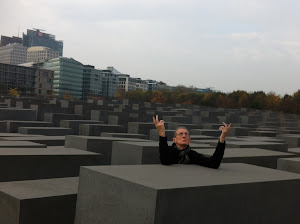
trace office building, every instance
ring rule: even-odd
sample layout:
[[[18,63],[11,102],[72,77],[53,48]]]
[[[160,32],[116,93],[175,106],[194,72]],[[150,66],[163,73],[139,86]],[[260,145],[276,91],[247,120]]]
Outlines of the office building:
[[[21,64],[26,62],[27,56],[27,48],[22,45],[23,44],[14,43],[13,44],[9,44],[5,46],[0,47],[0,63],[10,64],[15,65]]]
[[[33,96],[35,95],[36,73],[36,69],[37,68],[20,66],[9,64],[0,63],[0,91],[1,95],[6,95],[8,94],[10,89],[12,88],[12,89],[16,88],[19,93],[20,91],[20,95],[29,96]]]
[[[36,71],[36,76],[35,89],[34,93],[35,91],[36,96],[41,97],[48,98],[52,98],[53,96],[53,87],[54,71],[41,68],[37,68]]]
[[[22,38],[13,36],[14,37],[10,37],[1,35],[0,46],[5,46],[9,44],[17,43],[21,44],[23,43]]]
[[[72,97],[74,99],[82,99],[83,79],[83,64],[77,61],[72,58],[58,57],[60,58],[55,58],[48,61],[44,62],[43,68],[54,71],[53,88],[53,92],[54,96],[61,98],[68,96]]]
[[[40,46],[37,46],[33,47],[29,47],[27,50],[27,62],[44,62],[44,61],[59,57],[59,52],[47,47]]]
[[[24,34],[23,32],[23,45],[27,47],[40,46],[42,46],[47,47],[59,52],[59,56],[62,56],[63,54],[63,41],[55,39],[55,35],[49,34],[42,32],[44,30],[39,29],[35,29],[31,30],[27,29],[27,34]]]
[[[105,70],[101,70],[102,76],[102,96],[107,97],[107,96],[111,97],[115,96],[116,93],[118,89],[119,83],[119,79],[118,77],[121,73],[116,70],[112,67],[107,67],[107,69]]]
[[[83,87],[82,91],[83,95],[83,99],[85,100],[89,97],[95,97],[102,96],[102,71],[94,68],[94,66],[88,65],[84,65],[83,68]]]

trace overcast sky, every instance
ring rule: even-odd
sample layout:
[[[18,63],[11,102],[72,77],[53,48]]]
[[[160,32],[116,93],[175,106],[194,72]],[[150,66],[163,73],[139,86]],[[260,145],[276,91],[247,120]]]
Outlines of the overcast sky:
[[[112,65],[121,72],[144,79],[153,79],[165,82],[170,85],[175,85],[195,86],[200,88],[213,87],[224,92],[229,92],[236,90],[275,92],[282,95],[286,93],[291,94],[300,89],[300,1],[292,0],[181,0],[43,0],[1,0],[0,15],[0,35],[17,36],[19,31],[20,37],[27,29],[36,28],[44,29],[48,33],[56,35],[56,40],[64,40],[64,56],[73,58],[85,64],[90,64],[102,69]]]

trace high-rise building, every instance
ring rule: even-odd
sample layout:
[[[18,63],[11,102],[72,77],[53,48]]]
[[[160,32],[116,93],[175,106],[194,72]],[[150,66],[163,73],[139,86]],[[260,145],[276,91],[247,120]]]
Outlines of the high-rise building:
[[[72,58],[58,57],[60,58],[55,58],[48,61],[44,62],[43,68],[54,71],[53,88],[53,95],[59,97],[69,96],[73,98],[82,98],[83,76],[83,64],[77,61]]]
[[[27,48],[22,45],[23,44],[14,43],[13,44],[9,44],[0,48],[0,63],[10,64],[15,65],[21,64],[26,62],[27,56]]]
[[[23,45],[27,47],[40,46],[42,46],[47,47],[59,52],[59,55],[62,56],[63,54],[63,41],[59,40],[55,40],[55,35],[49,34],[42,32],[42,30],[38,29],[31,30],[27,29],[27,34],[24,34],[23,32]]]
[[[59,57],[59,52],[47,47],[37,46],[33,47],[31,47],[27,49],[27,62],[41,62],[55,58]]]
[[[102,96],[102,71],[94,68],[94,66],[88,65],[84,65],[83,70],[83,91],[82,89],[83,95],[83,97],[84,101],[88,97],[98,96]]]
[[[14,37],[10,37],[1,35],[0,47],[1,46],[5,46],[9,44],[17,43],[22,44],[22,38],[13,36]]]

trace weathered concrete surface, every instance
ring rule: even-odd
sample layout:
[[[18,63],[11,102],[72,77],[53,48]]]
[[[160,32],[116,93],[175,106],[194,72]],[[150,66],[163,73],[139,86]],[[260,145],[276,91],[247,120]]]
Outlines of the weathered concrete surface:
[[[187,224],[198,224],[200,219],[202,223],[218,224],[223,223],[241,223],[245,224],[262,223],[283,224],[289,219],[289,223],[296,224],[300,223],[300,214],[298,210],[300,203],[300,175],[246,164],[237,164],[222,164],[220,169],[216,170],[194,165],[173,165],[169,166],[157,165],[110,166],[82,167],[80,173],[78,196],[76,210],[75,224],[90,224],[94,223],[119,224],[164,224],[168,223]],[[279,200],[282,205],[289,206],[278,206]],[[199,210],[202,215],[199,217]]]
[[[278,158],[286,158],[298,156],[296,154],[276,151],[269,150],[256,148],[226,148],[222,162],[227,163],[245,163],[259,166],[271,168],[276,169],[277,167],[277,162]],[[196,149],[194,150],[202,154],[206,156],[212,156],[215,150],[213,149]]]
[[[48,146],[46,145],[24,140],[24,141],[7,140],[5,139],[6,137],[0,139],[0,148],[45,148]]]
[[[80,124],[100,124],[104,123],[102,121],[90,120],[61,120],[60,123],[60,127],[69,128],[73,129],[71,134],[75,134],[75,135],[79,134],[79,130]]]
[[[48,179],[12,182],[6,182],[0,183],[0,223],[3,224],[74,224],[76,202],[78,185],[78,177],[72,177],[70,178],[66,178]]]
[[[54,125],[50,122],[36,121],[16,121],[8,120],[4,122],[8,123],[7,124],[7,131],[5,132],[17,133],[19,127],[50,127]]]
[[[9,108],[0,108],[0,120],[13,120],[32,121],[36,121],[37,119],[37,110],[31,109],[10,108]]]
[[[290,172],[299,173],[300,175],[300,157],[296,157],[298,158],[282,158],[278,159],[277,164],[277,169],[286,171]]]
[[[124,133],[125,131],[124,126],[120,125],[116,125],[100,124],[80,124],[79,129],[79,135],[90,136],[100,136],[101,132],[109,132]]]
[[[150,141],[148,140],[143,139],[125,138],[109,137],[87,136],[80,136],[68,135],[70,136],[66,136],[65,145],[65,147],[70,148],[74,148],[99,153],[103,156],[103,164],[107,164],[105,165],[111,164],[112,144],[115,141]]]
[[[27,134],[32,135],[30,134],[36,135],[40,134],[38,135],[53,136],[63,136],[72,134],[72,132],[73,132],[71,128],[52,127],[20,127],[19,126],[18,133],[23,134]]]
[[[102,132],[101,135],[103,137],[113,137],[128,138],[135,138],[142,139],[146,139],[149,137],[146,135],[140,134],[124,133],[116,133]]]
[[[30,136],[26,137],[2,137],[1,140],[9,141],[13,141],[17,143],[19,141],[28,141],[33,143],[44,144],[48,146],[63,146],[65,142],[65,136]],[[0,140],[0,146],[2,142]]]
[[[79,167],[85,165],[102,165],[102,160],[101,155],[94,153],[81,150],[64,148],[66,149],[28,148],[0,148],[0,182],[24,180],[65,177],[73,177],[79,175]]]

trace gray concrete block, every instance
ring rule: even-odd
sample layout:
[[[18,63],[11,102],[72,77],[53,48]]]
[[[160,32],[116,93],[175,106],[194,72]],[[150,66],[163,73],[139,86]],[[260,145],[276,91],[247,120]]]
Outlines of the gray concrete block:
[[[0,223],[7,224],[54,224],[74,224],[78,184],[78,177],[72,177],[70,178],[66,178],[48,179],[12,182],[6,182],[0,183]]]
[[[79,175],[79,166],[98,165],[102,164],[101,158],[102,159],[101,155],[94,153],[76,149],[60,148],[56,149],[38,148],[0,148],[0,182],[15,181],[23,180],[42,179],[66,177],[73,177]]]
[[[169,116],[163,115],[162,119],[166,122],[173,122],[185,124],[189,124],[193,123],[192,120],[192,116]]]
[[[289,148],[291,148],[300,147],[300,135],[298,134],[284,134],[280,135],[277,135],[277,138],[281,139],[287,142]]]
[[[221,168],[217,170],[194,165],[173,165],[169,166],[157,165],[111,166],[81,167],[75,219],[75,224],[90,224],[94,223],[119,224],[164,224],[168,223],[189,224],[208,223],[212,224],[229,223],[241,223],[245,224],[262,223],[282,224],[288,220],[289,223],[296,224],[300,222],[300,214],[298,210],[300,204],[299,200],[300,196],[300,175],[246,164],[222,164]],[[284,206],[278,206],[279,201]]]
[[[65,145],[66,148],[74,148],[99,153],[103,156],[103,164],[111,164],[112,144],[115,141],[149,141],[144,139],[123,138],[111,137],[89,136],[80,136],[68,135],[70,136],[66,136]]]
[[[30,141],[31,143],[42,144],[49,146],[63,146],[65,141],[65,136],[30,136],[26,137],[25,136],[21,137],[2,137],[1,139],[6,141],[3,142],[10,141],[18,143],[16,142]],[[0,143],[1,145],[1,140]]]
[[[155,126],[153,122],[144,123],[142,122],[128,122],[128,133],[139,134],[143,134],[149,136],[150,132],[151,129],[155,129]],[[168,124],[165,124],[166,129],[168,129]]]
[[[226,147],[231,148],[258,148],[272,150],[276,151],[287,152],[288,150],[288,146],[286,143],[268,142],[250,141],[239,141],[241,142],[235,141],[237,142],[228,142],[226,143]],[[217,143],[212,143],[210,144],[216,146]]]
[[[279,133],[278,132],[270,131],[250,131],[249,134],[249,136],[260,136],[273,137],[277,137],[275,136]]]
[[[13,120],[32,121],[36,121],[37,119],[37,110],[29,109],[11,108],[0,108],[0,120]]]
[[[124,133],[113,133],[105,132],[101,132],[101,136],[104,137],[111,137],[126,138],[133,138],[142,139],[146,139],[149,137],[146,135],[140,134]]]
[[[144,142],[138,141],[140,142],[128,141],[117,141],[113,142],[112,146],[111,165],[125,165],[148,164],[160,164],[159,155],[159,142],[151,141]],[[207,148],[214,148],[206,144],[192,143],[190,145],[192,149]],[[173,142],[170,141],[167,143],[172,146]]]
[[[221,133],[221,131],[214,129],[192,129],[189,131],[191,135],[205,135],[210,136],[219,137]]]
[[[53,123],[54,126],[59,127],[61,119],[62,120],[85,120],[86,118],[85,116],[81,115],[72,114],[56,113],[45,113],[44,115],[44,119],[45,121]]]
[[[45,148],[48,146],[44,144],[41,144],[29,141],[23,141],[7,140],[5,139],[6,137],[0,139],[0,148]]]
[[[296,148],[290,148],[289,147],[288,152],[298,154],[300,154],[300,147]]]
[[[79,134],[79,130],[80,124],[102,124],[103,122],[104,121],[94,120],[61,120],[60,123],[60,127],[69,128],[73,129],[71,134],[75,134],[75,135]]]
[[[5,121],[7,125],[7,132],[16,133],[18,132],[19,127],[51,127],[54,125],[50,122],[36,121],[18,121],[9,120]]]
[[[277,167],[277,159],[280,158],[286,158],[298,156],[292,153],[281,152],[263,149],[255,148],[226,148],[222,162],[227,163],[245,163],[259,166],[271,168],[276,169]],[[196,149],[194,150],[206,156],[212,156],[215,150],[213,149]]]
[[[91,120],[95,120],[102,121],[105,123],[108,123],[108,111],[106,110],[91,110]]]
[[[125,131],[124,126],[120,125],[116,125],[100,124],[80,124],[79,129],[79,135],[90,136],[100,136],[101,132],[109,132],[124,133]]]
[[[300,175],[300,157],[296,157],[298,158],[282,158],[278,159],[277,164],[277,169],[281,170],[295,173],[299,173]]]
[[[73,132],[71,128],[52,127],[51,127],[20,127],[19,126],[18,133],[23,134],[31,134],[36,135],[38,134],[48,136],[63,136],[72,134]]]

